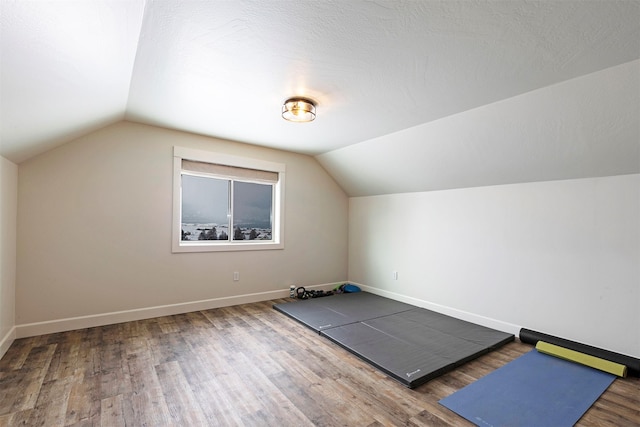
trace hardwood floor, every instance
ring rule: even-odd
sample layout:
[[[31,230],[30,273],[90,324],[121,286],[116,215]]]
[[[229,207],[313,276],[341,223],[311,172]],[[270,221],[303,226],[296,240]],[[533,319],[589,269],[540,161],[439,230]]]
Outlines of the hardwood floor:
[[[413,390],[409,390],[331,342],[271,308],[276,300],[16,340],[0,362],[0,426],[28,425],[33,426],[232,426],[312,426],[467,426],[472,424],[438,404],[439,400],[521,355],[533,347],[516,341]],[[640,426],[640,378],[625,378],[616,380],[579,422],[580,426]]]

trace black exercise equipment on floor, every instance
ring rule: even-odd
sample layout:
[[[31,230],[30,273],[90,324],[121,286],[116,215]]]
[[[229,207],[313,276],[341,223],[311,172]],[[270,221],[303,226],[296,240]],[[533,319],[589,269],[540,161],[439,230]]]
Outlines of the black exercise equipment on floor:
[[[513,335],[488,328],[428,310],[365,292],[349,294],[339,294],[328,297],[273,305],[275,309],[306,325],[379,369],[408,387],[413,388],[513,340]]]

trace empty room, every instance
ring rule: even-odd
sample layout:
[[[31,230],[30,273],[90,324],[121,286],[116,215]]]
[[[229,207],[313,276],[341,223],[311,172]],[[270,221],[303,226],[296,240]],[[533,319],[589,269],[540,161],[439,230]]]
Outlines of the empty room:
[[[640,426],[640,2],[636,0],[264,0],[0,0],[0,425],[101,426]]]

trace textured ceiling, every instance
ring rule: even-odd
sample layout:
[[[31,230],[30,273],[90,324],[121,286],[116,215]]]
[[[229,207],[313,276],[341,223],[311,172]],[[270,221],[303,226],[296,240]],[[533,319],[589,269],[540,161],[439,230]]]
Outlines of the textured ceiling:
[[[1,32],[0,155],[17,163],[93,130],[123,119],[314,155],[325,153],[443,118],[640,58],[640,1],[467,1],[194,1],[162,0],[100,1],[1,1]],[[294,95],[304,95],[317,101],[317,120],[307,124],[288,123],[279,116],[283,100]]]

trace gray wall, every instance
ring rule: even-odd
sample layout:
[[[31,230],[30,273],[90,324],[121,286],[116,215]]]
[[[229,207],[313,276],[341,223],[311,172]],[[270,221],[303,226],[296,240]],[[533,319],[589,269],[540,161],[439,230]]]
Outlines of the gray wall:
[[[0,358],[4,354],[13,341],[15,334],[15,297],[16,275],[16,239],[17,187],[18,169],[17,165],[0,156]]]
[[[315,285],[344,281],[347,277],[348,198],[342,190],[312,157],[125,122],[120,122],[19,164],[19,178],[16,321],[19,336],[134,318],[269,298],[287,294],[289,285]],[[238,155],[286,164],[285,249],[243,252],[171,253],[173,145]],[[233,282],[233,271],[240,272],[240,281]]]

